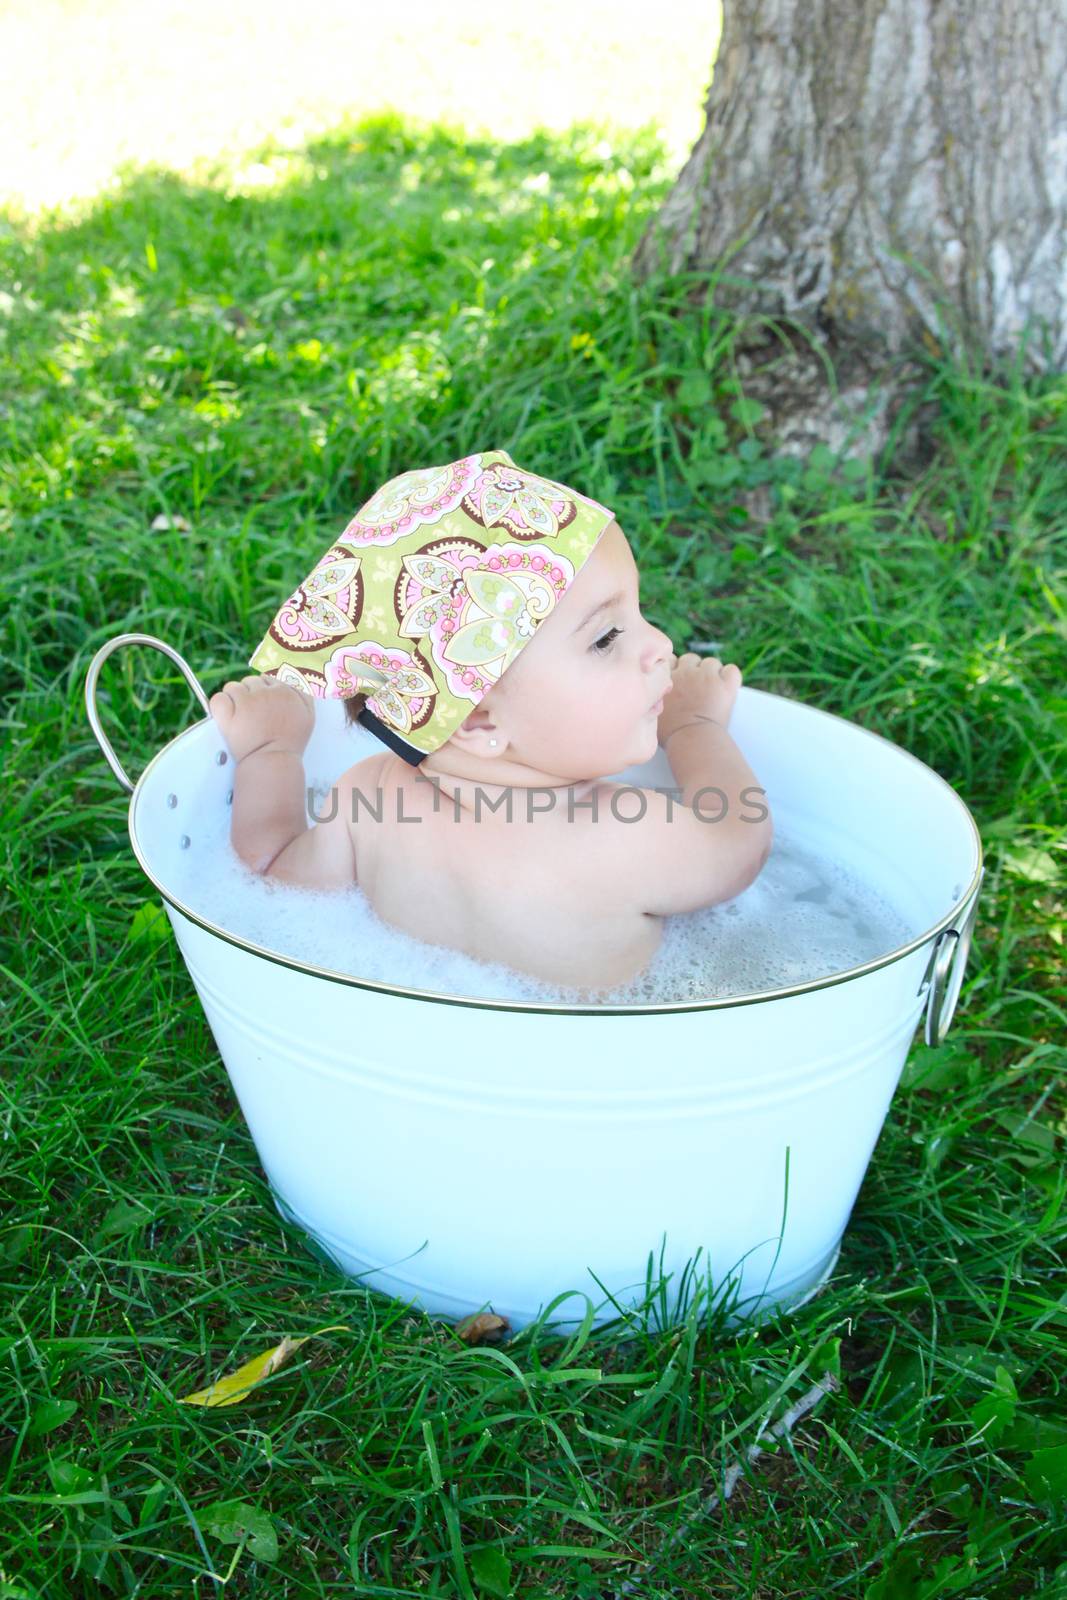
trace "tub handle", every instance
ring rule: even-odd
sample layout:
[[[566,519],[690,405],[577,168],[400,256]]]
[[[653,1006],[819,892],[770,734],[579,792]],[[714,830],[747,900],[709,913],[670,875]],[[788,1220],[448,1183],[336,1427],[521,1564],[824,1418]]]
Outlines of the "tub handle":
[[[162,652],[177,665],[203,708],[206,716],[211,716],[208,698],[201,684],[184,658],[172,647],[153,636],[140,633],[126,633],[113,638],[98,650],[91,661],[85,680],[86,709],[92,730],[109,765],[123,787],[132,794],[135,787],[116,756],[109,740],[103,730],[96,702],[96,686],[102,664],[118,647],[128,644],[144,644]]]
[[[925,1012],[924,1039],[927,1046],[938,1047],[946,1037],[954,1015],[966,967],[978,905],[977,888],[959,929],[951,928],[943,930],[935,941],[926,976],[928,991]]]

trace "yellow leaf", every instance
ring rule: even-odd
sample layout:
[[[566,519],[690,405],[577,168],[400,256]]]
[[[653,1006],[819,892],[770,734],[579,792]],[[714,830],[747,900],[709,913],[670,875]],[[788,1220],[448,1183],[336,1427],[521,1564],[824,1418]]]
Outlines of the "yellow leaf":
[[[315,1330],[312,1334],[294,1339],[286,1337],[278,1344],[250,1359],[235,1371],[219,1379],[206,1389],[181,1398],[177,1403],[215,1407],[235,1404],[247,1398],[250,1391],[267,1377],[281,1368],[295,1351],[311,1338],[330,1331],[350,1331],[348,1325],[332,1325]]]

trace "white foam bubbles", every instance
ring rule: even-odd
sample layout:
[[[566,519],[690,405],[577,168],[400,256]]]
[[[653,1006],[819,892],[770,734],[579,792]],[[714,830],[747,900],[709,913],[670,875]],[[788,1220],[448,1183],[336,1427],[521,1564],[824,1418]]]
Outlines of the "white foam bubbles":
[[[483,963],[454,950],[420,941],[382,922],[359,887],[329,893],[298,888],[252,874],[240,861],[229,844],[230,811],[226,810],[198,838],[196,852],[187,854],[177,896],[196,914],[257,945],[311,965],[390,985],[460,996],[545,1003],[560,1002],[636,1005],[725,998],[786,987],[854,968],[890,952],[918,934],[899,910],[853,871],[811,849],[777,822],[773,850],[756,883],[730,903],[665,919],[662,944],[645,972],[616,989],[594,992],[548,984],[499,964]],[[329,789],[328,781],[314,784],[316,810]]]

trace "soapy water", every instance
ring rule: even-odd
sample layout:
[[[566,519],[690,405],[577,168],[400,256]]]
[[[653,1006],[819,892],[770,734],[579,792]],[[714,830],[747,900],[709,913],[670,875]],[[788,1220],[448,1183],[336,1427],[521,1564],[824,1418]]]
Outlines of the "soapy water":
[[[231,813],[228,808],[198,834],[196,851],[186,854],[176,897],[198,916],[255,945],[311,965],[392,986],[467,997],[539,1003],[565,1002],[610,1005],[640,1005],[718,999],[789,987],[854,968],[885,955],[914,938],[919,931],[867,881],[822,853],[815,853],[776,821],[774,848],[757,880],[734,900],[695,912],[664,917],[662,943],[646,969],[615,989],[591,991],[551,984],[497,963],[485,963],[458,951],[422,941],[380,920],[360,887],[328,892],[305,889],[253,874],[239,859],[229,843]],[[317,812],[330,786],[310,781]]]

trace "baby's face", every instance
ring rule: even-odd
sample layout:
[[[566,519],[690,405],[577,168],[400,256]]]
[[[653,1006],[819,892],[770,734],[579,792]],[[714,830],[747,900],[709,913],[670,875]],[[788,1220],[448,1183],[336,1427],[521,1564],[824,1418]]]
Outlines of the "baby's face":
[[[649,760],[656,753],[659,700],[671,687],[672,644],[667,635],[647,622],[639,608],[639,571],[619,524],[611,522],[553,614],[540,627],[497,684],[479,703],[508,736],[510,756],[567,781],[606,775]]]

